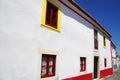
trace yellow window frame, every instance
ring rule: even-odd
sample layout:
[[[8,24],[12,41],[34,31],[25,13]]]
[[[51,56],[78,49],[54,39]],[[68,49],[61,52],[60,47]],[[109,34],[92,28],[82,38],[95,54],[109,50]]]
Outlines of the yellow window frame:
[[[41,24],[42,26],[55,31],[60,32],[60,28],[61,20],[61,16],[60,12],[61,14],[61,9],[60,5],[57,4],[54,0],[43,0],[43,6],[42,19]],[[45,20],[46,22],[46,13],[47,5],[47,1],[49,2],[58,8],[58,16],[57,25],[57,29],[52,27],[53,26],[46,25]]]
[[[106,38],[107,37],[103,36],[103,47],[106,48]]]

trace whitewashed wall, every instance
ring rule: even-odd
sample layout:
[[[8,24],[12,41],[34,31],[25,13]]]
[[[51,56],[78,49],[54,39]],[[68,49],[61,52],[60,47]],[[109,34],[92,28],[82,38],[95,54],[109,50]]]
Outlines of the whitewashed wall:
[[[103,41],[103,35],[100,31],[99,33],[99,48],[100,62],[100,70],[103,70],[108,68],[112,68],[112,62],[111,64],[112,57],[110,45],[110,41],[106,36],[106,48],[104,48]],[[104,67],[104,58],[108,59],[107,60],[107,67]]]
[[[116,50],[113,46],[112,49],[112,57],[113,65],[113,69],[114,71],[118,70],[119,66],[118,62],[117,64],[117,59],[116,54],[117,56],[116,51]]]
[[[81,18],[79,16],[69,9],[63,6],[62,7],[62,22],[61,29],[62,27],[61,31],[62,43],[63,44],[65,45],[62,45],[62,53],[59,54],[61,54],[60,59],[61,68],[60,69],[60,77],[64,78],[67,77],[77,76],[81,74],[91,73],[93,70],[89,67],[88,66],[94,66],[90,63],[93,63],[93,30],[91,25],[87,22]],[[80,73],[80,57],[87,57],[87,69],[86,72]]]
[[[93,30],[92,25],[87,22],[81,18],[76,14],[61,4],[61,10],[62,8],[61,17],[61,31],[60,33],[43,27],[41,26],[42,10],[43,0],[23,0],[25,1],[17,0],[1,0],[0,3],[0,54],[0,80],[40,80],[40,70],[41,58],[42,50],[44,53],[44,49],[45,50],[49,52],[49,50],[54,52],[55,50],[57,57],[57,63],[56,78],[60,78],[58,79],[60,80],[64,78],[75,76],[82,74],[91,73],[93,72],[93,59],[94,43]],[[87,57],[87,67],[86,72],[84,72],[80,73],[80,57]],[[100,48],[101,57],[105,57],[105,56],[110,59],[109,55],[106,53],[110,51],[109,50],[110,45],[108,44],[106,50],[101,47]],[[102,41],[102,39],[101,35],[99,35],[100,39],[98,39]],[[99,42],[100,45],[103,42]],[[108,67],[110,67],[110,64],[108,64]],[[106,42],[109,43],[109,41]],[[100,64],[103,65],[103,63]],[[103,69],[102,66],[101,69]],[[102,55],[105,54],[104,56]]]
[[[113,61],[113,65],[116,64],[116,51],[112,46],[112,53]]]
[[[41,0],[23,0],[0,0],[0,80],[39,80],[38,77],[38,56],[38,47],[43,44],[40,44],[42,38],[40,32],[42,32],[40,26],[40,20],[42,5]]]

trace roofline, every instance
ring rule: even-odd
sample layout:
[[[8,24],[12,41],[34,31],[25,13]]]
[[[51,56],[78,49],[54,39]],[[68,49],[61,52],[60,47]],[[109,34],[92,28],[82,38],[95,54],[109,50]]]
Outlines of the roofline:
[[[75,1],[72,0],[68,0],[71,4],[73,4],[76,8],[83,12],[87,16],[95,22],[100,28],[97,27],[92,23],[89,20],[82,16],[81,14],[81,17],[88,21],[90,23],[105,34],[107,34],[110,39],[112,37],[110,33],[108,33],[109,32],[98,23],[91,15],[88,14],[84,9],[82,9]],[[67,5],[62,0],[59,0],[61,3],[63,3],[64,5]],[[102,28],[102,30],[99,29]],[[78,14],[78,12],[76,12]],[[102,31],[102,30],[104,30]],[[68,6],[67,7],[68,7]],[[79,14],[80,15],[80,14]],[[103,31],[104,31],[104,32]]]
[[[113,47],[116,49],[116,45],[111,41]]]

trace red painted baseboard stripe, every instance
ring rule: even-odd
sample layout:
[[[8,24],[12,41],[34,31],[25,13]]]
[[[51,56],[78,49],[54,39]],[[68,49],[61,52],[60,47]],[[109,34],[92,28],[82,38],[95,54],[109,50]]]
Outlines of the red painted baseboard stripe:
[[[100,78],[104,78],[108,76],[113,74],[113,69],[111,68],[107,68],[109,69],[101,70],[100,73]]]
[[[82,75],[74,77],[63,79],[64,80],[92,80],[92,73],[90,73],[88,74]]]
[[[77,76],[64,79],[61,80],[92,80],[92,73],[88,73],[88,74]],[[107,68],[109,69],[101,70],[100,73],[100,78],[104,78],[108,76],[113,74],[112,68]]]

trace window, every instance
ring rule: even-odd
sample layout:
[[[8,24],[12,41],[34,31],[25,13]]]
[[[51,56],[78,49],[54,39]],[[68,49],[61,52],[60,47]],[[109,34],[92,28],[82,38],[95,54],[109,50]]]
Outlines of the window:
[[[41,78],[53,76],[55,76],[55,66],[56,62],[55,64],[56,60],[56,56],[54,55],[49,55],[43,54],[42,56],[41,69]]]
[[[80,57],[80,69],[81,73],[82,71],[86,71],[86,58],[84,57]]]
[[[60,6],[52,0],[44,0],[43,12],[42,19],[42,25],[48,28],[56,31],[60,31]]]
[[[107,60],[108,59],[104,58],[104,67],[107,67]]]
[[[103,46],[106,47],[106,38],[107,37],[103,36]]]
[[[98,31],[94,29],[94,49],[98,49]]]
[[[49,2],[47,2],[47,6],[46,17],[46,24],[56,29],[57,29],[57,20],[58,12],[58,8],[54,6],[54,5]]]

